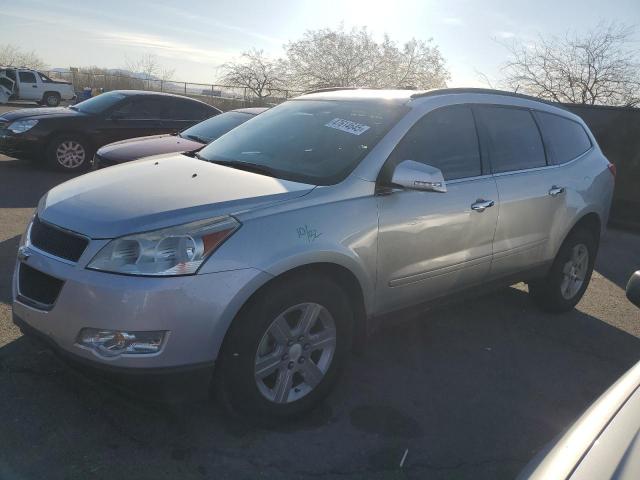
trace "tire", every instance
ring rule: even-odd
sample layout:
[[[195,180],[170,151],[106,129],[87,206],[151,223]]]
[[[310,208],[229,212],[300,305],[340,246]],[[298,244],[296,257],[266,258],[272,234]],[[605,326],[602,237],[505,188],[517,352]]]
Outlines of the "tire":
[[[312,278],[295,274],[266,288],[247,304],[233,322],[218,359],[215,387],[225,406],[249,417],[270,423],[296,418],[314,407],[325,398],[342,370],[350,350],[354,315],[348,298],[343,289],[330,279],[320,276]],[[304,314],[317,319],[307,323],[310,328],[305,332],[301,325]],[[331,343],[332,331],[334,335],[333,347]]]
[[[56,92],[47,92],[43,95],[42,104],[48,107],[56,107],[60,105],[60,99],[61,101],[60,95]]]
[[[563,243],[546,277],[529,283],[529,292],[536,304],[545,311],[557,313],[566,312],[572,310],[582,297],[588,286],[591,277],[598,248],[598,237],[591,231],[584,229],[578,229],[569,234]]]
[[[67,172],[82,172],[89,168],[91,159],[94,152],[92,146],[84,137],[74,134],[67,134],[57,136],[50,141],[46,150],[46,159],[49,166],[55,170]]]

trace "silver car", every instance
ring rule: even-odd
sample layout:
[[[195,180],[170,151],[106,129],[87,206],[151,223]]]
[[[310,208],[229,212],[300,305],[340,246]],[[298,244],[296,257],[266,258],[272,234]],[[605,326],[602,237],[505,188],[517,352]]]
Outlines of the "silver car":
[[[14,320],[24,331],[45,337],[59,352],[93,365],[124,372],[213,371],[214,386],[240,411],[260,416],[292,417],[310,408],[328,394],[353,345],[401,309],[425,307],[443,297],[526,280],[534,300],[549,312],[572,310],[587,288],[612,197],[615,172],[582,120],[563,109],[522,96],[493,90],[449,89],[432,91],[341,89],[306,94],[265,112],[208,145],[194,158],[176,154],[152,157],[79,177],[52,189],[43,197],[21,242],[13,285]]]

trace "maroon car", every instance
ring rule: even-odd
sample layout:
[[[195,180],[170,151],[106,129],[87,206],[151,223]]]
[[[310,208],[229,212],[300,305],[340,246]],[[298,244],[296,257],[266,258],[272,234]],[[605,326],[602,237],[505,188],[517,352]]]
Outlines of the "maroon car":
[[[196,151],[234,128],[266,110],[266,108],[243,108],[229,111],[203,121],[177,134],[159,135],[135,138],[113,143],[104,146],[98,150],[93,159],[93,168],[97,169],[122,163],[153,155],[168,153],[191,152]]]

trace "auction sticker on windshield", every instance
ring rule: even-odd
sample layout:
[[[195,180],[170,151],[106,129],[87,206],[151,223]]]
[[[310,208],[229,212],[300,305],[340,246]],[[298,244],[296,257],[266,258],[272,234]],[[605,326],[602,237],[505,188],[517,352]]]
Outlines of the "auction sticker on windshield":
[[[346,119],[335,118],[325,125],[325,126],[343,131],[355,135],[359,135],[367,131],[370,127],[366,125],[357,123]]]

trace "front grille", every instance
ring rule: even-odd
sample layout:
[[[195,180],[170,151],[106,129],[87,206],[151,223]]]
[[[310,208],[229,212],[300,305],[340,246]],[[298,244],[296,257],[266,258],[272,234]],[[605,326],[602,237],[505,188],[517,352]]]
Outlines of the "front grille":
[[[32,245],[41,250],[61,258],[76,262],[80,257],[89,243],[87,239],[71,232],[57,228],[42,222],[36,216],[31,227],[30,236],[30,241]]]
[[[20,296],[27,300],[34,302],[40,307],[51,307],[55,302],[59,294],[64,283],[63,281],[39,271],[21,262],[18,274],[19,292]]]

